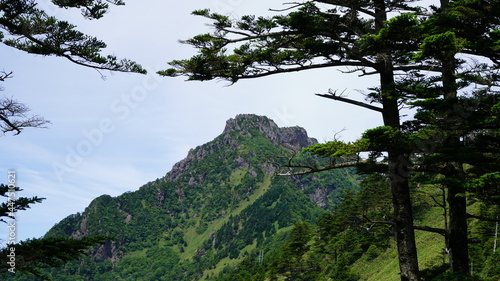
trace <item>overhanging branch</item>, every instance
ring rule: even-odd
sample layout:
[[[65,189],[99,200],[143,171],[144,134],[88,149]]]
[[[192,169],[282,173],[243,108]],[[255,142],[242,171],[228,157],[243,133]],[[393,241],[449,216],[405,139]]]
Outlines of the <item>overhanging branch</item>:
[[[264,70],[268,72],[264,72],[261,73],[244,75],[237,77],[238,80],[245,79],[249,79],[263,77],[281,73],[285,73],[296,72],[304,70],[324,68],[328,67],[343,66],[367,66],[361,62],[351,61],[347,62],[341,61],[334,61],[326,63],[318,64],[314,64],[295,67],[285,68],[281,68],[273,70]],[[232,78],[234,77],[219,77],[223,79]]]
[[[441,234],[441,235],[446,236],[447,234],[446,230],[445,229],[429,227],[427,226],[422,226],[414,225],[414,229],[419,230],[430,232]]]
[[[334,164],[327,166],[319,168],[303,165],[289,165],[285,166],[286,168],[307,169],[306,171],[294,172],[280,173],[276,175],[281,176],[287,176],[304,175],[314,173],[331,170],[356,166],[358,164],[363,163],[367,163],[370,161],[366,160],[361,160],[363,161],[356,161],[340,163]]]
[[[383,110],[382,108],[378,107],[362,102],[354,100],[338,95],[330,90],[328,94],[314,94],[321,97],[322,97],[331,99],[351,104],[370,109],[371,110],[379,112],[382,112]]]
[[[500,222],[500,220],[498,217],[497,219],[484,217],[482,216],[475,215],[467,213],[467,217],[470,218],[478,219],[480,220],[492,222]]]
[[[447,234],[446,230],[445,229],[429,227],[427,226],[422,226],[414,225],[414,229],[416,230],[420,230],[430,232],[441,234],[441,235],[446,236]],[[376,224],[385,224],[394,226],[396,223],[393,221],[374,221],[365,216],[363,216],[368,222]]]

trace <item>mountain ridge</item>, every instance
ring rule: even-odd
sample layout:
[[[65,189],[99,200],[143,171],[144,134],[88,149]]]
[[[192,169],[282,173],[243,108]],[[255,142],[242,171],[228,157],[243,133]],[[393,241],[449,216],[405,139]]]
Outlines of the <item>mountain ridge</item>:
[[[238,149],[238,143],[231,136],[232,133],[237,133],[238,135],[250,137],[256,130],[264,135],[273,145],[278,146],[285,144],[290,148],[298,150],[317,143],[317,139],[309,138],[305,129],[297,126],[280,128],[274,121],[264,116],[260,116],[252,114],[240,114],[233,118],[227,119],[223,132],[213,140],[222,139],[221,143],[215,144],[215,146],[226,145],[230,145],[232,149]],[[165,177],[170,180],[177,180],[179,171],[186,168],[186,164],[195,159],[202,159],[207,155],[208,151],[198,146],[189,150],[186,157],[173,165],[172,169],[167,173]],[[214,147],[210,147],[209,150]],[[241,165],[245,165],[243,162]]]
[[[76,274],[82,278],[98,280],[166,280],[200,280],[215,272],[220,272],[227,262],[233,263],[244,258],[252,251],[258,249],[267,253],[280,245],[294,223],[305,221],[313,224],[328,208],[333,206],[344,189],[357,189],[355,175],[338,171],[300,177],[275,176],[277,167],[268,158],[287,154],[291,150],[298,151],[318,141],[308,137],[305,129],[298,127],[279,128],[270,118],[249,114],[241,114],[227,121],[222,133],[211,141],[190,150],[185,158],[173,165],[172,169],[163,177],[145,184],[135,191],[127,192],[115,197],[104,195],[96,197],[83,212],[68,216],[49,230],[45,237],[69,236],[79,238],[84,236],[101,235],[111,236],[116,238],[91,251],[90,256],[77,262],[68,264],[61,272],[54,270],[49,273],[53,280],[68,280],[68,275]],[[82,263],[92,268],[100,268],[99,272],[82,268]],[[147,276],[138,277],[141,271]],[[156,261],[147,263],[148,258]]]
[[[244,132],[244,128],[248,128],[252,126],[256,129],[261,132],[275,145],[281,145],[285,143],[293,146],[297,148],[303,148],[317,143],[316,139],[308,137],[306,130],[303,128],[298,126],[288,127],[280,127],[272,120],[264,116],[260,116],[251,114],[240,114],[233,118],[227,120],[223,133],[227,133],[233,131],[239,131],[240,133]],[[246,123],[243,126],[239,123]]]

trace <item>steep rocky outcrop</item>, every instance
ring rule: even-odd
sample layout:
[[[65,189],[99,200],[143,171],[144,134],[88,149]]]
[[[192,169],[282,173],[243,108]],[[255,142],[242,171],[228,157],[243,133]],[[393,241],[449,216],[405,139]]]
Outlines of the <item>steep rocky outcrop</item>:
[[[227,121],[223,134],[226,134],[230,132],[236,131],[243,135],[252,136],[252,131],[257,131],[261,133],[276,146],[288,145],[298,149],[304,148],[317,143],[317,140],[313,138],[309,138],[305,129],[297,126],[293,127],[280,128],[274,121],[264,116],[260,116],[249,114],[241,114]]]
[[[188,170],[190,164],[197,160],[201,160],[207,157],[210,153],[223,147],[229,147],[234,150],[237,150],[241,144],[238,139],[241,136],[250,138],[257,135],[262,135],[270,141],[275,147],[284,147],[297,151],[317,143],[317,139],[309,138],[305,129],[297,126],[281,128],[272,120],[264,116],[260,116],[251,114],[241,114],[232,119],[227,120],[225,127],[221,135],[216,138],[213,142],[198,147],[189,151],[187,157],[175,164],[165,177],[165,179],[173,181],[177,180],[184,170]],[[242,163],[246,162],[240,157],[236,160]],[[275,170],[271,167],[267,167],[271,174]],[[238,137],[233,136],[236,134]]]

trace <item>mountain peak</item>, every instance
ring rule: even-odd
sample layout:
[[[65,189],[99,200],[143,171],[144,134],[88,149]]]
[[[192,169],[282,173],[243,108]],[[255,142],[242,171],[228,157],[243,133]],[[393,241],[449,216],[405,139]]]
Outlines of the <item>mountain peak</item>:
[[[223,272],[229,259],[235,264],[249,257],[249,248],[253,253],[267,251],[271,254],[281,246],[282,234],[298,222],[314,223],[337,199],[342,190],[355,187],[349,173],[338,171],[298,177],[280,177],[275,174],[276,168],[267,158],[285,154],[281,146],[291,149],[300,149],[314,142],[301,127],[280,128],[268,117],[253,115],[239,115],[227,121],[224,132],[213,140],[190,150],[186,158],[176,163],[164,177],[144,185],[137,190],[114,197],[103,195],[92,201],[82,214],[71,215],[52,228],[45,237],[80,237],[99,235],[115,237],[114,241],[91,250],[85,259],[72,262],[69,266],[49,272],[54,280],[68,280],[74,276],[80,280],[126,280],[139,276],[147,276],[136,280],[198,280],[213,274],[214,270]]]
[[[264,116],[260,116],[252,114],[238,114],[235,118],[231,118],[226,121],[226,125],[223,134],[228,132],[235,131],[242,131],[246,129],[251,128],[259,129],[260,132],[262,129],[266,128],[266,130],[271,129],[279,129],[278,125],[272,120]]]
[[[235,131],[242,135],[252,136],[251,132],[256,130],[260,132],[276,146],[288,145],[298,149],[301,149],[314,144],[318,141],[313,138],[309,138],[305,129],[297,126],[280,128],[274,121],[265,116],[260,116],[252,114],[240,114],[233,118],[227,120],[223,134],[229,133]]]
[[[213,141],[190,150],[186,158],[176,163],[168,173],[165,178],[172,181],[180,178],[195,160],[198,161],[210,156],[215,151],[220,151],[221,147],[225,147],[231,151],[239,150],[241,143],[241,137],[248,138],[263,136],[275,147],[284,147],[294,150],[299,150],[317,143],[317,139],[309,138],[305,129],[297,126],[281,128],[272,120],[267,117],[250,114],[240,114],[233,118],[227,120],[224,131]],[[268,169],[270,174],[272,174],[271,169]],[[225,157],[229,157],[227,154]]]

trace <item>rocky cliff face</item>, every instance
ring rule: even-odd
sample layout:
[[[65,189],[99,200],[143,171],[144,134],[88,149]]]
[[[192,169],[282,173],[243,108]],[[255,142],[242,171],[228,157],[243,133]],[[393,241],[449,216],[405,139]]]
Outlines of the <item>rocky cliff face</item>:
[[[178,179],[182,172],[188,169],[190,164],[195,160],[201,160],[214,151],[219,149],[224,146],[228,146],[235,150],[239,148],[241,144],[238,140],[239,136],[252,137],[261,134],[271,142],[275,147],[284,147],[297,151],[317,143],[317,139],[309,138],[305,129],[297,126],[281,128],[272,120],[264,116],[260,116],[251,114],[241,114],[228,120],[221,135],[212,142],[190,150],[186,158],[176,163],[170,172],[164,178],[173,181]],[[237,161],[240,161],[240,165],[247,165],[244,159],[239,156]],[[270,173],[274,172],[271,167],[268,167]]]
[[[239,132],[244,135],[252,136],[252,131],[255,130],[261,133],[276,146],[281,146],[285,145],[295,147],[293,148],[301,149],[317,143],[317,140],[313,138],[309,138],[305,129],[297,126],[293,127],[280,128],[274,121],[264,116],[260,116],[248,114],[242,114],[227,120],[223,134],[235,131]]]

